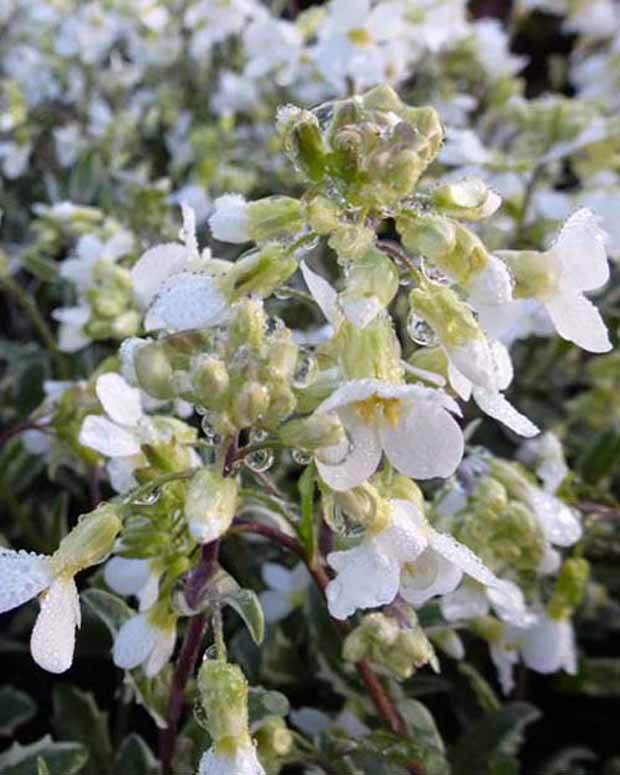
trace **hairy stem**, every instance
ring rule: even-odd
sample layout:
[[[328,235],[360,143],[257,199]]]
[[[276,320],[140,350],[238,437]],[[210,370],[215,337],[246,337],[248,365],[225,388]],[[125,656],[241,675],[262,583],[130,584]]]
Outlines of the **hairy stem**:
[[[166,717],[167,727],[160,734],[160,757],[162,765],[162,775],[171,775],[178,726],[185,704],[185,691],[188,682],[196,667],[202,645],[207,624],[207,616],[201,613],[191,618],[175,667]],[[205,588],[217,566],[219,542],[215,541],[203,546],[201,560],[188,579],[185,591],[186,601],[190,608],[197,608]]]

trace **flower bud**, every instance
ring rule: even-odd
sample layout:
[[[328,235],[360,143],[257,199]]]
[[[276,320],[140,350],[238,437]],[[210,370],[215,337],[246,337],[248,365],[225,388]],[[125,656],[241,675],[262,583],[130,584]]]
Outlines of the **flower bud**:
[[[239,667],[219,660],[206,659],[203,663],[198,674],[197,684],[201,702],[204,708],[209,732],[216,746],[229,741],[234,748],[235,741],[245,741],[248,736],[248,683]]]
[[[476,221],[487,218],[497,210],[501,203],[501,197],[489,188],[482,180],[475,178],[470,178],[453,183],[447,183],[434,189],[432,195],[433,203],[447,215],[460,219]]]
[[[270,243],[265,245],[258,251],[253,252],[237,261],[230,272],[230,279],[233,284],[232,297],[233,301],[249,294],[256,294],[262,297],[267,297],[277,288],[283,284],[297,269],[297,263],[295,259],[287,249],[278,243]]]
[[[231,524],[236,511],[238,487],[236,480],[231,477],[225,478],[209,468],[203,468],[196,472],[191,480],[187,490],[184,509],[189,531],[196,541],[200,543],[207,543],[215,540],[224,534]]]
[[[414,214],[403,211],[396,217],[396,225],[404,246],[414,253],[420,253],[434,260],[451,253],[456,245],[456,225],[442,216],[434,215],[422,215]]]
[[[279,436],[282,443],[287,446],[311,452],[323,447],[329,447],[341,444],[346,441],[346,435],[342,424],[336,415],[332,413],[319,413],[307,417],[290,420],[279,429]]]
[[[349,269],[346,288],[340,296],[340,303],[346,316],[355,326],[364,327],[375,317],[380,309],[387,307],[394,297],[398,289],[399,278],[397,269],[391,261],[379,250],[372,248],[352,264]]]
[[[134,364],[136,377],[139,385],[145,392],[157,399],[166,400],[173,398],[176,393],[174,382],[174,372],[163,347],[157,342],[149,342],[136,348],[134,355]]]
[[[233,398],[232,405],[232,418],[238,428],[251,427],[265,414],[269,407],[271,398],[269,389],[264,385],[256,381],[252,380],[245,383]]]
[[[323,235],[334,231],[340,224],[339,217],[340,209],[336,203],[320,195],[316,195],[306,204],[306,218],[311,228],[315,233]]]
[[[365,527],[371,534],[377,534],[383,531],[389,524],[391,517],[391,507],[389,501],[381,497],[377,489],[369,483],[364,484],[346,491],[339,491],[334,493],[336,503],[350,519]]]
[[[51,558],[51,565],[55,574],[66,573],[73,575],[79,571],[101,562],[107,558],[113,548],[115,540],[122,527],[122,522],[112,506],[105,505],[88,514],[81,516],[74,528],[62,539],[58,548]]]
[[[552,619],[559,620],[569,618],[582,600],[590,577],[590,564],[583,558],[573,557],[567,559],[562,566],[554,591],[547,607],[547,612]]]
[[[114,319],[111,323],[111,335],[117,339],[122,339],[133,336],[140,330],[141,316],[137,310],[128,310]]]
[[[279,108],[277,115],[277,129],[283,140],[284,149],[295,165],[299,169],[313,182],[318,182],[323,179],[326,170],[328,153],[317,116],[310,112],[290,105]]]
[[[301,231],[305,224],[304,214],[301,201],[292,197],[275,195],[251,202],[247,205],[247,212],[248,232],[252,240],[256,242],[264,242],[275,239],[293,236]]]
[[[266,317],[262,302],[260,300],[244,298],[234,305],[228,331],[230,347],[234,349],[249,348],[258,352],[262,346],[265,338],[265,331]]]
[[[262,723],[255,733],[255,738],[260,759],[268,768],[270,762],[277,763],[277,760],[288,755],[292,750],[294,743],[293,735],[283,718],[273,716]]]
[[[337,338],[344,374],[347,379],[362,379],[370,377],[392,382],[402,382],[401,350],[399,342],[394,331],[392,322],[388,315],[383,312],[378,314],[363,330],[346,321],[340,327]]]
[[[198,357],[193,363],[191,372],[192,386],[195,392],[197,401],[203,406],[209,409],[218,409],[227,397],[230,384],[230,378],[224,361],[216,356],[211,354]]]
[[[374,242],[376,237],[374,230],[359,224],[344,224],[338,226],[332,233],[328,241],[329,246],[335,251],[339,259],[351,260],[360,258],[367,252]]]

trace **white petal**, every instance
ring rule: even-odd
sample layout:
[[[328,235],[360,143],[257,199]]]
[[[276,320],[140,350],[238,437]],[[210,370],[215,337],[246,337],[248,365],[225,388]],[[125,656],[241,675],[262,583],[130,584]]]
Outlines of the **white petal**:
[[[112,487],[118,494],[125,494],[138,485],[134,475],[136,468],[146,464],[144,457],[140,454],[126,457],[119,457],[108,460],[106,464],[106,470]]]
[[[290,570],[281,565],[275,563],[267,562],[262,565],[262,576],[265,583],[269,588],[286,594],[292,590],[292,574]]]
[[[143,415],[140,394],[139,390],[130,386],[119,374],[111,372],[101,375],[96,382],[96,394],[106,413],[112,421],[121,425],[128,426],[136,425]]]
[[[546,301],[545,306],[559,335],[565,339],[573,342],[583,349],[592,352],[600,353],[609,351],[612,347],[605,324],[599,312],[592,302],[580,293],[563,291],[561,295],[556,296]]]
[[[451,349],[447,353],[449,358],[460,373],[470,380],[473,384],[484,388],[493,389],[496,384],[496,370],[494,360],[486,337],[476,337],[465,344]]]
[[[328,555],[327,561],[338,574],[327,586],[326,592],[330,614],[337,619],[345,619],[359,609],[373,608],[393,601],[398,591],[400,572],[400,562],[388,554],[384,554],[374,540],[370,539],[362,542],[359,546],[349,550],[334,552]]]
[[[223,755],[215,752],[214,747],[202,756],[199,766],[198,775],[265,775],[265,771],[259,762],[256,751],[252,744],[238,746],[232,755]]]
[[[467,583],[463,583],[457,590],[442,597],[440,601],[440,608],[443,616],[446,621],[456,621],[462,619],[466,620],[486,615],[489,610],[489,603],[483,588],[478,585]]]
[[[558,256],[562,265],[562,284],[577,291],[585,291],[597,289],[604,285],[609,280],[609,267],[605,247],[605,231],[599,226],[600,218],[586,208],[581,208],[568,219],[561,230],[556,243],[550,252]]]
[[[300,268],[307,286],[318,305],[326,318],[330,323],[335,324],[339,317],[337,293],[331,285],[323,278],[318,274],[311,270],[303,260],[300,264]]]
[[[188,252],[186,247],[177,243],[166,243],[152,248],[146,251],[132,268],[131,273],[134,293],[143,308],[147,307],[163,284],[169,277],[182,271],[186,265],[188,258]]]
[[[574,634],[572,623],[568,620],[557,621],[543,615],[537,624],[527,630],[526,637],[521,649],[524,662],[530,668],[540,673],[547,674],[563,669],[570,674],[576,674],[576,654]]]
[[[139,603],[139,608],[140,612],[148,611],[157,601],[159,596],[159,587],[160,573],[155,572],[151,572],[146,584],[138,593],[137,596]]]
[[[462,571],[456,566],[431,548],[427,548],[413,563],[407,563],[404,567],[401,575],[400,594],[407,601],[416,607],[421,606],[433,597],[450,593],[458,586],[462,577]]]
[[[225,299],[209,276],[186,272],[182,272],[175,275],[165,282],[159,291],[144,321],[145,329],[167,328],[172,331],[181,331],[196,328],[207,328],[224,320],[228,305]]]
[[[126,457],[138,454],[140,450],[140,444],[134,435],[126,429],[122,428],[104,417],[97,415],[88,415],[84,420],[79,435],[80,444],[94,449],[101,454],[108,457]]]
[[[63,673],[72,666],[75,644],[75,632],[80,623],[78,592],[72,577],[68,579],[59,579],[53,583],[41,601],[41,609],[32,632],[30,647],[34,661],[42,668],[53,673]]]
[[[540,429],[524,415],[522,414],[506,399],[502,393],[476,387],[473,392],[473,396],[476,403],[483,412],[489,416],[501,422],[516,433],[525,437],[532,437],[539,434]]]
[[[157,643],[158,637],[157,631],[148,621],[144,614],[139,614],[130,618],[120,629],[115,639],[113,651],[113,661],[116,666],[126,669],[132,669],[146,662]]]
[[[215,212],[209,217],[209,225],[215,239],[225,242],[239,244],[250,241],[248,230],[247,202],[241,194],[227,194],[215,199]]]
[[[120,557],[114,557],[107,562],[104,569],[104,579],[108,587],[118,594],[123,596],[136,595],[147,583],[151,574],[151,566],[149,560]]]
[[[292,608],[291,602],[285,594],[271,590],[267,590],[260,593],[260,602],[264,613],[265,619],[269,624],[280,620],[284,618],[291,612]]]
[[[181,202],[181,206],[183,221],[183,226],[180,231],[179,236],[186,246],[190,254],[194,257],[198,256],[199,252],[196,234],[196,217],[194,209],[185,202]]]
[[[551,494],[532,486],[527,493],[527,499],[529,504],[535,512],[546,538],[553,544],[559,546],[570,546],[574,544],[581,538],[582,528],[578,515],[562,501]]]
[[[375,295],[367,298],[349,299],[351,298],[341,297],[340,304],[346,318],[356,327],[363,329],[372,321],[383,308],[383,306]]]
[[[464,447],[463,435],[460,427],[450,414],[438,402],[428,401],[419,401],[411,404],[404,413],[396,427],[384,421],[380,427],[380,437],[383,448],[389,460],[400,473],[418,479],[425,479],[437,477],[446,478],[454,473],[462,458]]]
[[[468,288],[470,302],[476,309],[478,304],[501,305],[505,304],[512,300],[512,282],[510,273],[503,261],[496,256],[490,255],[486,264],[482,270],[474,274]]]
[[[515,684],[513,676],[514,666],[518,663],[519,657],[518,651],[513,648],[508,648],[502,643],[497,644],[492,644],[490,648],[490,652],[492,660],[498,672],[499,681],[504,695],[508,695],[514,688]]]
[[[176,642],[176,626],[169,629],[156,629],[156,638],[154,646],[150,654],[145,663],[144,668],[145,675],[150,678],[158,674],[169,661],[173,654]]]
[[[375,472],[381,460],[381,449],[378,437],[374,426],[368,424],[358,417],[354,409],[347,408],[339,410],[339,416],[346,430],[350,444],[349,450],[342,461],[334,464],[329,464],[321,461],[320,456],[316,456],[316,463],[320,476],[332,489],[341,491],[350,489],[361,484]]]
[[[471,381],[461,373],[449,358],[447,363],[448,375],[448,379],[451,387],[454,391],[463,401],[467,401],[470,399],[473,387]]]
[[[429,537],[429,545],[437,552],[469,576],[482,584],[488,585],[497,582],[497,578],[492,572],[472,550],[459,542],[450,535],[432,530]]]
[[[495,612],[501,620],[508,624],[521,628],[530,626],[534,620],[534,616],[528,611],[522,591],[516,584],[508,580],[500,580],[498,579],[496,583],[487,587],[486,594]]]
[[[49,586],[53,579],[49,566],[49,559],[42,555],[21,551],[15,551],[7,549],[0,549],[0,614],[19,606],[32,599]]]

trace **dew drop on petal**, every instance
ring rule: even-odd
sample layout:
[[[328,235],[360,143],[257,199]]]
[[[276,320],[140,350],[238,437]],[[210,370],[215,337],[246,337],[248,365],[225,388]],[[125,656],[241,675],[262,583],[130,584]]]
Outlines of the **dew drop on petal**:
[[[318,368],[313,352],[307,348],[301,347],[299,351],[296,367],[292,380],[293,387],[299,389],[303,389],[312,383],[316,379]]]
[[[259,449],[245,456],[244,461],[245,464],[248,468],[256,473],[264,473],[271,467],[274,461],[274,452],[270,449]]]
[[[409,316],[406,323],[407,332],[412,341],[422,346],[435,346],[438,342],[437,336],[431,326],[419,316],[412,312]]]
[[[293,449],[291,454],[294,462],[299,465],[303,466],[307,465],[311,462],[312,458],[311,454],[304,450],[297,449]]]

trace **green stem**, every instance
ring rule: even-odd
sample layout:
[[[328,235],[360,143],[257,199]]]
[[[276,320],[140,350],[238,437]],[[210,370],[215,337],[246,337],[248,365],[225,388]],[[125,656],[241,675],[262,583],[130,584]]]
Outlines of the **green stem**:
[[[5,275],[0,278],[0,284],[13,298],[27,315],[33,327],[47,347],[60,377],[65,378],[69,376],[68,366],[64,354],[58,347],[55,337],[43,316],[40,312],[34,299],[9,275]]]

